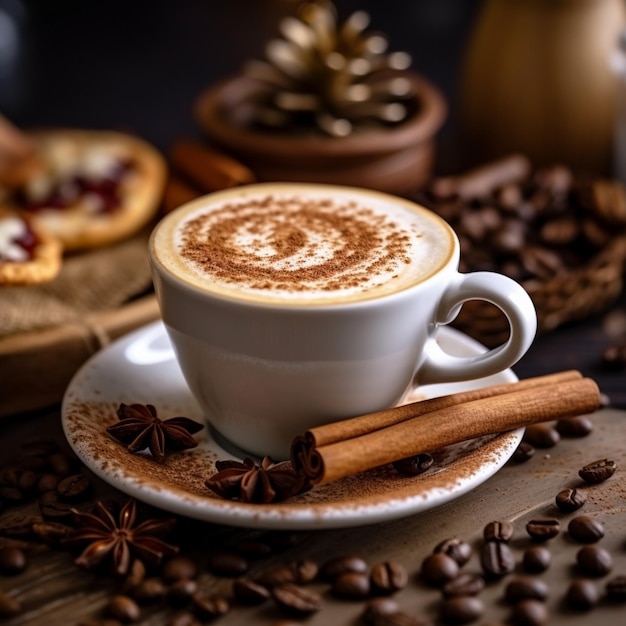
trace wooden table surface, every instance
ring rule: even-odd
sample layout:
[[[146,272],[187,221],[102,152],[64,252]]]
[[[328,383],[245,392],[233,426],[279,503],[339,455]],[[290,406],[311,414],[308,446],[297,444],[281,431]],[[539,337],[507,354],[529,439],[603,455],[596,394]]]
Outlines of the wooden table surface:
[[[14,25],[10,47],[0,48],[0,111],[21,126],[73,126],[129,129],[166,151],[175,138],[199,134],[191,116],[192,102],[204,87],[238,70],[245,59],[258,56],[264,42],[276,33],[277,19],[293,11],[293,2],[273,0],[230,0],[224,3],[154,0],[147,9],[145,3],[61,0],[54,2],[0,0],[0,16]],[[604,313],[538,337],[527,355],[513,368],[521,378],[574,368],[595,379],[613,407],[594,415],[595,430],[585,439],[563,439],[556,447],[539,451],[526,464],[509,464],[470,493],[428,512],[380,524],[347,529],[297,532],[294,545],[252,564],[252,576],[278,563],[307,558],[320,563],[345,552],[362,556],[369,564],[393,558],[408,568],[409,584],[395,596],[403,611],[437,620],[441,592],[425,585],[419,576],[421,562],[440,540],[455,536],[471,543],[475,553],[463,571],[480,572],[478,557],[483,526],[491,520],[512,520],[515,531],[512,546],[518,566],[524,549],[530,545],[524,523],[536,516],[560,518],[562,533],[549,544],[554,564],[541,576],[549,585],[550,624],[622,624],[626,606],[603,602],[587,614],[563,610],[562,600],[571,579],[577,575],[575,556],[579,546],[568,537],[564,527],[575,514],[561,515],[552,504],[559,489],[578,484],[577,471],[583,464],[605,457],[618,462],[617,474],[603,484],[586,488],[589,498],[581,512],[603,521],[607,532],[601,543],[614,555],[613,573],[595,582],[601,592],[608,577],[626,574],[626,497],[623,474],[626,463],[626,375],[624,370],[607,370],[601,363],[602,350],[611,343]],[[441,135],[438,168],[442,174],[454,170],[458,150],[454,142],[455,86],[462,48],[480,0],[395,1],[392,8],[381,0],[337,2],[344,14],[362,8],[370,11],[375,27],[388,34],[394,49],[412,53],[415,67],[440,86],[451,103],[451,115]],[[31,540],[27,542],[29,565],[19,576],[0,576],[0,589],[21,600],[23,613],[2,623],[13,625],[70,626],[98,615],[119,584],[113,578],[86,572],[74,565],[68,552],[49,549]],[[0,422],[0,466],[9,463],[22,444],[33,439],[52,439],[65,446],[57,405],[41,412],[4,417]],[[243,539],[268,537],[262,532],[180,520],[178,528],[201,562],[215,546],[233,546]],[[314,583],[325,599],[323,609],[305,623],[312,625],[357,625],[364,603],[338,600],[328,593],[328,584]],[[256,608],[236,606],[217,622],[221,624],[272,624],[283,617],[271,602]],[[511,610],[502,599],[507,579],[490,584],[482,594],[486,614],[475,623],[505,623]],[[0,545],[22,540],[8,537],[6,530],[19,516],[39,514],[34,500],[0,512]],[[142,608],[141,625],[167,624],[173,612],[164,604]],[[232,579],[214,576],[204,569],[199,579],[201,590],[230,592]],[[97,496],[125,498],[95,478]],[[626,293],[610,310],[623,313],[626,309]],[[0,380],[0,404],[4,389]]]

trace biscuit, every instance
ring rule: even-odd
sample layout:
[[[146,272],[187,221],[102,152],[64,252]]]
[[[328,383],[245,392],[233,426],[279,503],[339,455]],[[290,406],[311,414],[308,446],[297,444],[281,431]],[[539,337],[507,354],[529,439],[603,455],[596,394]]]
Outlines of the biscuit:
[[[55,278],[60,270],[62,262],[62,247],[60,241],[46,232],[41,230],[27,217],[16,212],[0,209],[0,285],[31,285],[50,281]]]
[[[159,208],[166,176],[166,164],[160,153],[148,143],[132,135],[111,131],[61,129],[28,133],[35,143],[41,167],[25,184],[11,194],[3,205],[28,214],[35,225],[60,240],[65,250],[89,249],[114,243],[135,233],[151,220]]]

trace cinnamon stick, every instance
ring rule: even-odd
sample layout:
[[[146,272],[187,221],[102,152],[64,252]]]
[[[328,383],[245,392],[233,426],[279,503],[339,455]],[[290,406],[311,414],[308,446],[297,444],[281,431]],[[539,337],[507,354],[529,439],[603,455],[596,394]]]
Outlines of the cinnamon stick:
[[[253,172],[238,161],[223,153],[205,146],[199,142],[193,140],[181,139],[174,144],[171,150],[171,161],[173,169],[194,184],[205,193],[256,182],[256,178]]]
[[[600,394],[596,383],[591,379],[574,376],[566,380],[562,380],[562,374],[556,374],[556,382],[534,381],[529,384],[511,383],[508,391],[467,400],[468,392],[451,396],[439,406],[431,400],[424,401],[428,412],[421,412],[420,402],[405,406],[416,408],[417,416],[361,435],[320,445],[316,445],[316,433],[312,430],[295,439],[292,446],[292,461],[297,469],[305,474],[314,483],[322,484],[421,453],[432,452],[448,445],[486,435],[509,431],[535,423],[570,417],[595,411],[600,406]],[[399,407],[405,416],[406,407]],[[566,372],[565,378],[573,374]],[[372,416],[365,416],[369,422]]]

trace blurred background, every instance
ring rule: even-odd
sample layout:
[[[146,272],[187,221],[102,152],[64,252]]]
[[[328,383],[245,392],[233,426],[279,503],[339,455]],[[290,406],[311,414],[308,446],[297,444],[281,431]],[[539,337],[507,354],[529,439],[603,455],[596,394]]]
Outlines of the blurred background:
[[[286,0],[178,0],[174,3],[166,0],[0,0],[0,111],[20,127],[46,125],[121,129],[136,132],[164,150],[180,135],[198,133],[191,115],[192,102],[206,86],[239,71],[246,59],[262,57],[265,43],[277,34],[280,17],[295,14],[297,2]],[[455,155],[452,141],[459,62],[481,3],[477,0],[338,0],[335,4],[342,19],[358,9],[368,11],[371,17],[370,28],[387,34],[391,50],[405,51],[413,55],[413,68],[436,83],[450,101],[451,113],[443,131],[441,159],[451,169]]]

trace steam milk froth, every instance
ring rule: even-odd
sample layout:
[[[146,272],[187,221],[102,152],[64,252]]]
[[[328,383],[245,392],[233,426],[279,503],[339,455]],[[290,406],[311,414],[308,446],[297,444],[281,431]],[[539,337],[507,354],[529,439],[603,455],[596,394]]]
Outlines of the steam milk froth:
[[[272,191],[264,193],[234,195],[221,200],[199,200],[166,217],[155,235],[154,250],[160,262],[180,278],[206,291],[240,299],[274,303],[328,304],[370,299],[399,291],[424,280],[440,269],[449,259],[454,248],[453,237],[449,227],[435,215],[397,198],[392,202],[377,194],[359,196],[325,191]]]

